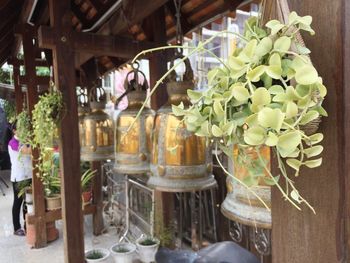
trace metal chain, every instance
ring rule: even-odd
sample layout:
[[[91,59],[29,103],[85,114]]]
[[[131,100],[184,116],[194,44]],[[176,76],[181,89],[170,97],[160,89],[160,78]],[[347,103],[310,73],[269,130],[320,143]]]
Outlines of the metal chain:
[[[176,12],[175,17],[176,15],[176,44],[178,45],[182,45],[183,43],[183,34],[181,24],[181,12],[182,0],[173,0]],[[182,50],[180,50],[179,53],[182,54]]]

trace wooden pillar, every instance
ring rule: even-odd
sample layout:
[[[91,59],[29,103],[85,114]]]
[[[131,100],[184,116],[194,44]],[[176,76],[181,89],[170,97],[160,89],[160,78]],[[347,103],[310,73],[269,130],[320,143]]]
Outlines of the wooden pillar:
[[[167,45],[166,29],[165,24],[159,21],[165,21],[165,16],[164,7],[160,7],[149,19],[149,23],[152,30],[153,41],[159,43],[163,43],[161,44]],[[167,72],[167,57],[160,53],[152,55],[149,60],[150,74],[150,84],[151,90],[155,86],[156,82]],[[151,99],[151,107],[156,110],[160,108],[167,100],[167,93],[166,88],[163,82],[158,88]]]
[[[328,89],[328,93],[323,105],[330,116],[322,119],[320,130],[324,135],[324,139],[322,143],[324,147],[322,167],[314,169],[303,169],[298,178],[293,178],[299,191],[314,207],[317,214],[313,214],[306,206],[302,206],[303,211],[299,211],[283,199],[277,189],[273,187],[272,196],[272,219],[273,223],[272,234],[272,259],[274,263],[280,263],[284,262],[293,263],[307,262],[312,263],[326,263],[349,262],[349,233],[350,205],[349,201],[350,193],[350,114],[350,51],[349,47],[350,23],[350,5],[348,0],[325,0],[321,2],[310,0],[303,1],[289,1],[291,9],[296,11],[300,15],[311,15],[313,19],[312,27],[317,33],[313,36],[304,33],[304,39],[308,48],[312,51],[311,58],[323,81]]]
[[[15,94],[16,112],[18,114],[22,111],[23,105],[23,95],[20,84],[19,83],[20,70],[20,66],[18,63],[14,63],[13,66],[13,75]]]
[[[60,0],[62,1],[49,0],[50,22],[55,34],[53,49],[53,59],[55,83],[59,90],[62,92],[66,113],[61,121],[60,136],[60,165],[62,173],[61,184],[62,208],[63,230],[64,243],[65,263],[84,263],[84,249],[83,218],[82,208],[80,173],[80,153],[78,125],[77,100],[76,95],[76,83],[74,59],[74,54],[70,40],[70,35],[72,31],[71,21],[70,0]]]
[[[168,229],[173,229],[174,211],[174,194],[165,192],[155,191],[155,217],[156,231],[165,231]],[[159,43],[167,44],[166,31],[165,23],[161,23],[158,21],[165,21],[165,17],[164,6],[155,11],[148,20],[149,31],[147,36],[151,36],[153,41]],[[150,86],[152,90],[156,83],[167,71],[167,57],[160,53],[152,55],[149,59],[150,77]],[[166,103],[168,97],[165,85],[163,82],[158,88],[151,98],[151,105],[152,109],[156,110]],[[174,243],[170,246],[173,247]]]
[[[24,27],[24,32],[22,32],[23,45],[24,57],[24,63],[27,82],[27,96],[28,108],[30,116],[34,107],[38,100],[38,95],[37,91],[35,59],[36,51],[33,41],[34,35],[34,28],[28,25]],[[41,180],[35,175],[38,173],[38,169],[34,167],[36,167],[36,160],[38,159],[39,155],[38,149],[33,149],[33,178],[32,183],[34,203],[34,213],[36,218],[34,226],[36,239],[34,244],[35,248],[40,248],[46,246],[47,242],[46,230],[45,213],[45,204],[43,186]]]
[[[94,235],[101,235],[104,228],[103,213],[103,206],[102,179],[101,162],[93,162],[92,161],[91,166],[92,171],[97,170],[97,172],[93,179],[93,189],[92,187],[93,195],[93,203],[96,207],[96,211],[93,215],[93,231]]]

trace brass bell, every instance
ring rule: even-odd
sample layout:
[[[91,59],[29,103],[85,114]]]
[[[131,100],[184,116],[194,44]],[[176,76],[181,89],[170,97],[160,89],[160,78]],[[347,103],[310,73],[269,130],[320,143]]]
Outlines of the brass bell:
[[[115,161],[114,170],[116,173],[127,174],[144,174],[149,172],[149,165],[151,149],[151,134],[155,115],[154,111],[148,108],[144,109],[138,119],[136,120],[136,116],[146,98],[146,94],[148,87],[148,83],[144,74],[138,68],[138,64],[134,62],[133,68],[127,75],[124,83],[125,89],[125,93],[117,100],[117,104],[126,95],[128,99],[128,107],[119,114],[116,121],[115,132]],[[143,78],[143,84],[139,83],[140,74]],[[129,129],[132,124],[133,125],[129,131]],[[132,77],[129,81],[129,76]]]
[[[162,107],[158,111],[156,115],[153,136],[153,142],[151,166],[151,175],[148,181],[148,185],[160,191],[175,192],[182,192],[204,190],[215,186],[216,182],[212,173],[211,168],[212,158],[210,148],[206,146],[206,138],[197,136],[187,130],[185,125],[180,118],[175,116],[172,112],[171,105],[177,105],[181,102],[186,106],[190,106],[190,101],[186,90],[194,88],[193,78],[193,74],[188,58],[185,62],[186,70],[182,81],[177,81],[175,72],[171,73],[167,83],[167,90],[169,97],[168,102]]]
[[[223,215],[231,220],[247,225],[260,228],[270,229],[272,225],[271,220],[271,212],[263,205],[259,199],[242,185],[232,178],[227,176],[227,186],[228,192],[224,201],[221,206],[221,211]],[[258,186],[252,186],[251,190],[255,192],[265,203],[265,204],[271,208],[271,186],[265,185],[263,178],[264,176],[270,178],[263,166],[259,161],[257,151],[266,162],[267,164],[267,169],[270,169],[270,148],[266,146],[262,146],[258,150],[251,147],[242,148],[244,147],[234,146],[233,151],[233,163],[229,163],[229,172],[239,179],[242,180],[253,172],[261,171],[264,175],[259,177]],[[249,171],[249,167],[253,167],[262,169],[254,169],[254,171]],[[239,154],[243,154],[244,158],[239,158]]]
[[[81,160],[86,161],[99,161],[114,158],[113,149],[114,142],[113,138],[113,120],[108,114],[104,112],[106,101],[106,95],[104,90],[99,84],[90,90],[89,99],[90,106],[91,112],[84,115],[83,121],[83,127],[84,133],[81,139]]]

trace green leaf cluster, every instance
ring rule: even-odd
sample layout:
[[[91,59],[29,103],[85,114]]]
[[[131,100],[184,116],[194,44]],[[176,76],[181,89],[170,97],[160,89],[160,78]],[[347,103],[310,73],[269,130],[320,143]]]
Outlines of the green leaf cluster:
[[[215,68],[208,72],[209,89],[198,91],[187,91],[193,106],[185,109],[183,104],[172,106],[173,113],[177,116],[182,116],[187,128],[199,136],[204,136],[218,143],[220,148],[225,149],[235,144],[248,147],[258,147],[266,145],[273,148],[280,159],[280,171],[286,179],[288,185],[293,189],[291,198],[296,202],[304,201],[295,189],[293,183],[286,174],[285,163],[294,169],[297,176],[301,167],[315,168],[321,165],[323,159],[319,157],[324,147],[318,145],[324,137],[321,133],[306,135],[303,128],[320,117],[328,115],[321,103],[328,92],[320,76],[307,55],[311,51],[296,41],[296,34],[301,31],[307,31],[313,36],[314,32],[311,27],[312,18],[308,16],[300,17],[294,11],[289,14],[289,22],[284,24],[276,20],[269,21],[263,28],[258,26],[258,22],[256,18],[248,19],[244,33],[245,46],[241,49],[237,49],[222,67]],[[293,198],[298,195],[298,199]]]
[[[40,149],[40,154],[36,166],[40,172],[36,175],[39,176],[43,183],[46,195],[51,195],[60,192],[60,183],[58,157],[54,153],[53,148],[55,140],[58,138],[58,128],[60,119],[63,113],[63,100],[61,92],[53,88],[50,92],[40,96],[38,102],[35,106],[32,112],[32,126],[33,132],[32,147]]]
[[[15,105],[14,103],[7,100],[3,100],[2,103],[2,107],[5,113],[7,120],[9,123],[13,123],[16,119],[16,110]]]
[[[31,120],[27,110],[23,110],[17,117],[16,128],[16,135],[21,143],[22,144],[30,144],[32,137]]]

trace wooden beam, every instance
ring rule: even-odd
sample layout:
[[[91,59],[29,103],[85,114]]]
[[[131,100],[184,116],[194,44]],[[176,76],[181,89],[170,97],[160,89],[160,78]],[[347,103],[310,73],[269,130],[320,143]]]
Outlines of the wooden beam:
[[[59,131],[60,137],[60,168],[62,173],[61,179],[62,212],[64,245],[65,263],[81,263],[85,262],[84,249],[83,214],[81,208],[82,203],[81,196],[80,149],[79,141],[78,120],[75,70],[74,59],[74,51],[70,37],[72,33],[70,5],[72,1],[68,0],[55,1],[57,0],[50,0],[49,5],[51,26],[55,36],[54,41],[55,45],[50,46],[53,50],[53,59],[55,83],[58,88],[62,93],[65,106],[67,112],[62,119]]]
[[[110,18],[108,22],[104,24],[98,32],[99,33],[105,35],[117,35],[127,30],[128,27],[141,21],[145,18],[149,16],[156,10],[165,4],[169,0],[153,0],[149,2],[145,5],[145,0],[127,0],[123,2],[123,6],[115,12],[115,14]],[[125,19],[121,19],[122,16]]]
[[[56,209],[58,210],[47,211],[45,215],[45,220],[47,223],[62,219],[62,210],[60,209]],[[89,204],[84,206],[83,213],[84,215],[93,214],[96,212],[96,206],[92,204]],[[28,215],[26,219],[26,222],[29,224],[35,224],[35,223],[37,220],[37,218],[33,215]]]
[[[36,59],[34,63],[36,67],[50,67],[51,63],[50,65],[49,61],[40,59]],[[24,65],[24,60],[22,60],[15,58],[16,59],[11,58],[9,59],[8,59],[7,63],[10,65],[15,65],[13,64],[20,65]]]
[[[342,11],[343,9],[342,15],[345,17],[342,19],[343,25],[343,52],[344,56],[343,59],[344,67],[343,72],[346,74],[343,74],[344,91],[344,95],[343,99],[345,108],[344,109],[344,118],[345,148],[344,161],[345,187],[345,205],[346,213],[344,219],[344,226],[346,247],[344,248],[346,251],[347,257],[344,261],[349,261],[350,255],[350,191],[349,193],[350,185],[350,177],[349,173],[350,169],[350,141],[349,137],[350,125],[350,73],[350,48],[348,43],[350,43],[350,5],[349,1],[344,1]]]
[[[100,56],[104,55],[128,59],[132,58],[137,54],[143,50],[155,47],[157,46],[157,44],[143,41],[137,41],[129,38],[118,36],[106,36],[89,33],[75,32],[71,32],[69,36],[57,36],[55,32],[50,28],[45,26],[41,26],[38,31],[39,46],[43,48],[52,48],[55,44],[55,39],[59,38],[61,42],[69,42],[71,46],[75,52],[82,52],[91,53]]]
[[[74,2],[72,2],[71,9],[74,14],[83,25],[85,27],[90,27],[92,24],[93,20],[88,20],[86,16],[80,9],[79,5],[78,5]]]
[[[185,14],[181,13],[180,19],[181,27],[183,32],[187,32],[191,30],[193,26],[190,24],[185,16]],[[176,13],[176,9],[174,3],[174,1],[170,1],[167,3],[167,7],[169,8],[170,13],[171,13],[173,18],[175,22],[175,27],[176,25],[176,20],[177,22]],[[188,16],[187,13],[186,16]]]
[[[101,9],[103,5],[101,1],[99,0],[87,0],[88,3],[93,6],[96,10],[100,10]]]
[[[43,186],[41,180],[35,175],[38,173],[38,169],[36,167],[36,160],[38,159],[39,155],[38,149],[33,149],[33,179],[32,186],[33,190],[34,206],[34,213],[37,218],[35,226],[35,232],[36,238],[34,246],[37,248],[45,247],[47,242],[46,229],[46,223],[44,219],[45,211],[45,206]],[[24,57],[24,61],[27,79],[26,83],[27,87],[27,98],[29,114],[31,115],[35,104],[37,103],[38,99],[35,64],[34,65],[36,51],[32,41],[33,37],[33,31],[29,26],[23,29],[22,34]]]
[[[324,134],[324,140],[320,143],[324,146],[322,167],[302,170],[299,176],[293,179],[301,195],[313,205],[316,211],[315,216],[306,206],[302,206],[303,211],[298,211],[282,198],[278,190],[273,187],[272,194],[272,259],[273,263],[279,263],[283,262],[294,263],[306,262],[311,263],[331,263],[349,262],[349,243],[347,243],[349,236],[348,228],[350,218],[347,212],[349,208],[349,188],[350,172],[349,168],[350,140],[349,112],[350,106],[350,80],[349,76],[350,64],[349,36],[350,28],[349,22],[350,6],[348,1],[338,0],[328,0],[322,1],[322,6],[318,1],[307,0],[303,1],[289,1],[290,10],[295,10],[300,16],[309,15],[313,17],[312,28],[317,32],[313,37],[308,34],[303,35],[307,47],[312,51],[311,58],[314,65],[323,79],[323,82],[328,89],[328,93],[323,105],[328,112],[329,118],[323,118],[319,131]]]
[[[35,88],[39,85],[47,85],[49,84],[50,78],[49,76],[36,76],[34,77],[35,81]],[[33,78],[28,75],[26,70],[26,74],[25,76],[21,76],[19,77],[19,81],[20,85],[28,85],[28,84]],[[36,66],[33,62],[34,70]]]

